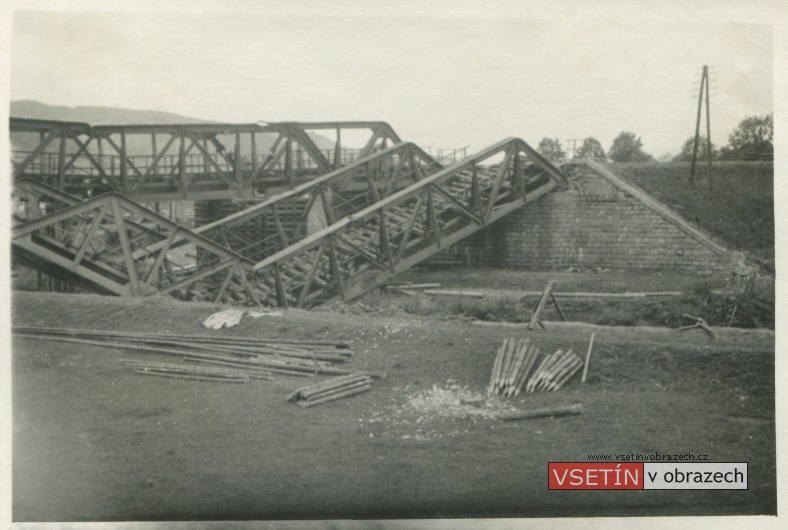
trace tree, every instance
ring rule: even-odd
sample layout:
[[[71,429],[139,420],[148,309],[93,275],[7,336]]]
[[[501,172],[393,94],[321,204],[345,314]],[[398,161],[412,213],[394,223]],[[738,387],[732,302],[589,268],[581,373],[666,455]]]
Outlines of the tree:
[[[691,161],[693,157],[694,145],[694,136],[687,139],[684,143],[679,154],[674,157],[672,161]],[[708,143],[705,136],[699,136],[698,150],[697,155],[697,161],[702,162],[708,160]],[[719,158],[720,153],[716,146],[712,142],[711,149],[712,160]]]
[[[730,159],[741,159],[763,155],[770,155],[774,153],[773,140],[774,127],[773,122],[773,112],[763,116],[748,116],[744,118],[728,137],[729,144],[721,150],[721,158]]]
[[[609,158],[615,162],[639,162],[652,161],[654,157],[642,151],[642,140],[633,133],[622,131],[614,140],[608,153]]]
[[[593,160],[604,161],[606,160],[606,154],[600,142],[596,138],[590,137],[586,137],[576,155],[577,157],[593,159]]]
[[[536,150],[549,161],[555,163],[566,161],[566,154],[562,149],[560,140],[556,138],[548,138],[544,137],[540,142]]]

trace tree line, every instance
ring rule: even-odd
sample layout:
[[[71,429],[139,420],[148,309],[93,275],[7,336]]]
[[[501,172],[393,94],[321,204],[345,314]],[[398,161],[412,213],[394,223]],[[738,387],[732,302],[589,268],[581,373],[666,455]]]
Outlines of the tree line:
[[[773,143],[773,112],[763,116],[746,116],[728,136],[728,144],[720,148],[711,143],[711,158],[718,160],[745,160],[772,159],[774,150]],[[641,138],[632,132],[622,131],[613,141],[609,149],[605,151],[600,142],[594,137],[585,138],[581,146],[575,153],[576,157],[593,159],[598,161],[629,162],[641,162],[656,161],[652,155],[644,151]],[[537,149],[542,156],[555,163],[565,161],[567,156],[559,139],[545,137],[540,142]],[[691,136],[683,144],[678,155],[662,155],[659,161],[691,161],[693,156],[695,137]],[[708,143],[704,135],[699,137],[697,160],[702,161],[708,158]]]

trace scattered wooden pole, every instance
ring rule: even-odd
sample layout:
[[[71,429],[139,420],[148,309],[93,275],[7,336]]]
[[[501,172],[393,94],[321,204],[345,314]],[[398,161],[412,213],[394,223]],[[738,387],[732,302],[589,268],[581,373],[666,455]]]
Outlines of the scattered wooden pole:
[[[500,415],[497,419],[504,421],[512,421],[545,417],[554,417],[568,415],[577,415],[582,414],[583,410],[582,403],[576,403],[576,404],[544,408],[505,414]]]
[[[736,304],[733,309],[731,313],[731,315],[729,319],[728,326],[726,327],[731,327],[735,316],[736,311],[738,307],[738,304]]]
[[[535,346],[531,345],[528,354],[528,358],[525,364],[525,367],[521,374],[519,379],[515,386],[514,397],[518,396],[521,392],[525,384],[528,379],[528,375],[531,369],[536,362],[541,352]]]
[[[363,393],[371,390],[370,384],[362,387],[338,393],[319,399],[312,401],[300,401],[295,404],[303,408],[309,408],[324,403],[333,401]]]
[[[571,379],[584,363],[580,360],[577,356],[575,362],[571,365],[567,367],[564,374],[560,376],[558,380],[554,383],[552,387],[547,389],[554,391],[559,389],[567,382]]]
[[[706,322],[703,318],[697,317],[692,316],[687,314],[682,315],[688,319],[696,321],[695,324],[687,326],[680,327],[678,331],[685,331],[690,329],[699,328],[706,332],[710,337],[715,339],[718,337],[716,333]]]
[[[495,389],[495,385],[499,373],[502,360],[503,353],[505,352],[508,339],[504,339],[504,343],[497,351],[495,359],[487,392],[488,396],[492,396]]]
[[[590,359],[595,338],[595,332],[592,332],[588,348],[583,370],[581,381],[582,383],[586,382],[587,375]]]
[[[424,294],[432,296],[450,296],[461,297],[480,298],[478,299],[484,298],[484,293],[476,291],[452,291],[444,290],[428,289],[423,291]]]
[[[555,282],[552,280],[550,280],[541,297],[534,311],[528,324],[527,329],[532,330],[537,324],[543,328],[544,326],[539,319],[541,313],[551,296],[553,286]]]

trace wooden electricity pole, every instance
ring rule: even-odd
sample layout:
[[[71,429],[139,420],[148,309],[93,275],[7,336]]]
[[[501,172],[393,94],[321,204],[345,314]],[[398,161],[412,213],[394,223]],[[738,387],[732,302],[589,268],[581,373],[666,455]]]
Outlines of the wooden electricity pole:
[[[703,68],[699,93],[696,126],[694,141],[692,162],[690,176],[690,184],[694,185],[697,156],[700,138],[699,135],[704,94],[705,90],[706,113],[707,143],[707,156],[709,179],[709,189],[713,189],[711,172],[712,166],[712,154],[710,134],[710,118],[709,95],[709,85],[708,66],[704,64]]]

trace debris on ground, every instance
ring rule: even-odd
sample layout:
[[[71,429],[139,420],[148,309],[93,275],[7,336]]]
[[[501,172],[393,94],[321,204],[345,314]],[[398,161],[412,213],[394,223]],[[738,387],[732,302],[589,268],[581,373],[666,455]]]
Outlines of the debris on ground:
[[[544,329],[546,328],[539,317],[549,301],[552,301],[553,304],[558,313],[561,320],[565,320],[563,313],[553,292],[554,280],[550,280],[541,295],[537,303],[533,308],[531,317],[526,329],[533,330],[537,325]]]
[[[443,384],[433,384],[430,388],[420,389],[413,384],[392,388],[397,394],[391,404],[364,416],[358,422],[376,431],[375,436],[394,436],[404,440],[425,441],[449,438],[468,433],[478,421],[493,420],[504,414],[515,413],[517,409],[505,401],[494,399],[488,399],[480,392],[458,384],[455,380],[449,379]]]
[[[371,390],[372,378],[369,374],[360,373],[362,374],[354,374],[333,378],[315,385],[301,388],[295,391],[288,396],[287,400],[293,402],[300,407],[307,408],[321,404],[357,395]]]
[[[247,383],[250,379],[271,381],[273,378],[270,370],[249,366],[242,368],[231,368],[209,367],[185,364],[159,363],[127,359],[122,360],[134,368],[137,374],[192,380],[235,383]]]
[[[513,421],[527,419],[531,419],[547,417],[553,417],[569,415],[578,415],[583,413],[582,402],[570,405],[550,407],[515,412],[500,415],[497,419],[504,421]]]
[[[706,332],[710,337],[715,339],[719,337],[717,334],[707,323],[703,318],[697,317],[692,316],[684,313],[683,317],[690,320],[694,320],[696,324],[680,327],[678,331],[685,331],[690,329],[699,328]]]
[[[212,329],[220,329],[224,327],[227,328],[235,326],[239,324],[244,312],[243,310],[235,309],[228,309],[223,311],[211,314],[203,323],[204,327]]]
[[[575,375],[583,365],[583,360],[570,349],[566,351],[559,349],[551,355],[545,357],[529,380],[526,386],[526,392],[531,393],[537,391],[554,391],[559,389]]]
[[[434,296],[448,296],[463,297],[476,298],[481,299],[485,297],[484,293],[479,291],[447,290],[432,289],[428,289],[423,291],[425,295]]]
[[[588,369],[589,368],[590,360],[594,343],[596,332],[592,332],[591,336],[583,369],[581,380],[582,384],[586,382]]]
[[[518,396],[522,390],[529,372],[540,354],[538,349],[528,338],[519,340],[506,338],[497,352],[487,391],[487,396]]]
[[[286,339],[271,339],[244,337],[227,337],[157,333],[106,331],[33,327],[15,327],[12,332],[16,335],[34,339],[86,344],[126,350],[179,357],[183,360],[238,369],[261,368],[273,373],[296,376],[310,377],[316,374],[347,375],[355,372],[334,366],[347,361],[353,354],[347,341],[333,341]]]
[[[252,318],[271,317],[282,316],[284,312],[265,308],[255,310],[250,310],[245,313]]]

